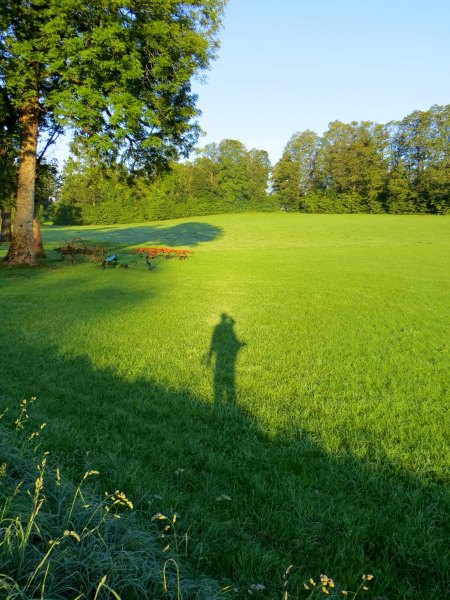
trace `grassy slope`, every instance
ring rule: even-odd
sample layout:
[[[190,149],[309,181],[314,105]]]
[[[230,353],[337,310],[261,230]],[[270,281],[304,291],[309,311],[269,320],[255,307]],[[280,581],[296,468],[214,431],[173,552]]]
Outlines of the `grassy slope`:
[[[449,581],[449,484],[448,334],[449,314],[448,293],[449,219],[439,217],[345,215],[249,214],[198,218],[146,226],[45,230],[48,248],[76,234],[108,242],[112,246],[153,244],[191,246],[196,253],[186,262],[160,260],[150,274],[141,259],[131,258],[131,269],[103,270],[89,263],[37,270],[4,269],[0,271],[2,328],[1,402],[38,395],[41,414],[49,424],[48,443],[70,470],[79,474],[87,468],[101,468],[104,488],[119,486],[151,512],[176,510],[181,514],[180,535],[188,530],[190,564],[217,577],[228,577],[244,592],[251,583],[265,583],[267,598],[279,597],[283,569],[294,562],[290,585],[295,598],[303,579],[323,571],[351,587],[359,573],[371,571],[376,575],[376,593],[398,598],[442,598]],[[224,312],[233,317],[235,336],[247,344],[239,351],[236,367],[236,404],[213,405],[212,370],[204,364],[212,333]],[[222,370],[232,371],[232,351],[222,354]]]

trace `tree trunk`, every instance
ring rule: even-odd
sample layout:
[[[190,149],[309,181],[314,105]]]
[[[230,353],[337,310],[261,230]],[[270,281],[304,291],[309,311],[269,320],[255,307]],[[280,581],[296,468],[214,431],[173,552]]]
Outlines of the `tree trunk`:
[[[36,261],[34,248],[33,229],[34,204],[36,173],[36,161],[38,134],[38,101],[36,99],[22,109],[20,117],[20,149],[15,218],[12,239],[5,261],[12,265],[34,265]]]
[[[11,213],[10,208],[4,207],[0,207],[1,215],[1,222],[0,241],[5,242],[9,242],[11,239]]]
[[[36,258],[44,258],[46,257],[42,241],[41,233],[40,228],[40,207],[39,203],[35,202],[34,209],[34,214],[32,224],[33,234],[34,250]]]

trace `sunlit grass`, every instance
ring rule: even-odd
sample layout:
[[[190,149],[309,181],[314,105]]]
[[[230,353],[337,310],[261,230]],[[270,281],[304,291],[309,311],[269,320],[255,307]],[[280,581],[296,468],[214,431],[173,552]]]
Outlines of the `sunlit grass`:
[[[1,391],[3,403],[33,395],[48,426],[47,444],[75,476],[91,468],[100,469],[102,487],[121,487],[138,506],[151,512],[179,512],[181,533],[186,533],[186,554],[192,567],[231,584],[244,596],[252,584],[265,584],[259,597],[281,598],[283,572],[294,563],[289,582],[292,595],[298,598],[306,577],[323,572],[355,590],[361,573],[374,572],[375,595],[407,599],[444,597],[449,581],[449,475],[450,469],[448,392],[449,342],[449,219],[440,217],[345,215],[249,214],[198,218],[157,224],[101,228],[48,228],[43,233],[49,250],[74,236],[105,242],[130,264],[130,269],[104,269],[81,258],[75,267],[49,253],[49,268],[0,270],[2,331]],[[150,273],[141,257],[129,257],[123,247],[154,244],[193,248],[194,254],[186,261],[157,259]],[[222,339],[221,379],[205,361],[213,332],[225,312],[235,322]],[[230,385],[230,369],[235,376],[236,403],[214,406],[214,385]],[[230,333],[246,346],[236,347]]]

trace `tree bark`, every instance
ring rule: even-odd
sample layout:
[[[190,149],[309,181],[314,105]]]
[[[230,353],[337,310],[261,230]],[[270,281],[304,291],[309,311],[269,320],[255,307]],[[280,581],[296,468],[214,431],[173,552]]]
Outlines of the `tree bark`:
[[[40,204],[37,202],[35,202],[34,209],[34,214],[32,224],[33,234],[34,250],[36,258],[44,258],[46,257],[43,245],[40,228]]]
[[[12,239],[5,261],[12,265],[32,265],[36,264],[33,233],[34,202],[35,192],[38,133],[38,100],[37,99],[22,108],[19,120],[20,126],[20,148],[18,178],[18,186],[16,200],[16,209]]]
[[[11,213],[10,208],[4,207],[0,207],[1,215],[1,221],[0,242],[9,242],[11,239]]]

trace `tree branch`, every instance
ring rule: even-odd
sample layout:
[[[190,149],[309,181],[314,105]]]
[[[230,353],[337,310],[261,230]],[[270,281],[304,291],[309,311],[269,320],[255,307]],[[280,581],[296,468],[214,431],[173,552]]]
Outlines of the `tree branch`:
[[[47,140],[45,145],[43,149],[37,158],[37,162],[40,164],[41,161],[45,154],[45,153],[50,146],[54,143],[55,143],[58,138],[62,133],[62,128],[58,127],[53,130],[53,131],[50,136]]]

